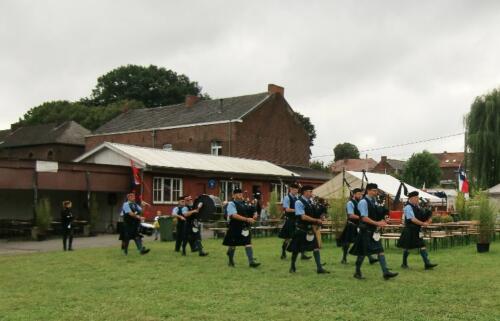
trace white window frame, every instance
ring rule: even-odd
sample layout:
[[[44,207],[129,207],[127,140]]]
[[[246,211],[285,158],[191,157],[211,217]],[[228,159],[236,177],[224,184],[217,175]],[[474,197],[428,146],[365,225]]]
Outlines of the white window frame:
[[[152,189],[153,193],[152,194],[153,204],[176,204],[178,199],[183,193],[183,178],[167,177],[153,177],[153,183]],[[168,184],[169,194],[170,195],[166,195],[166,188]]]
[[[221,180],[220,183],[220,195],[221,201],[230,201],[232,198],[232,192],[236,187],[241,189],[242,187],[242,182],[240,181],[231,181]]]
[[[277,190],[278,202],[279,203],[281,204],[283,199],[288,193],[288,185],[284,183],[271,183],[271,192],[274,192],[272,191]]]
[[[222,143],[223,142],[214,140],[214,141],[211,142],[211,155],[218,156],[222,155]]]

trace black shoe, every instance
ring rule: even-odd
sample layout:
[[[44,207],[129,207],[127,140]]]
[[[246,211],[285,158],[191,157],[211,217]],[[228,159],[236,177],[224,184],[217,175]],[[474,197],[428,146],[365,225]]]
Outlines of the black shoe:
[[[186,256],[186,252],[184,251],[182,251],[182,256]]]
[[[291,267],[289,271],[291,273],[295,273],[296,272],[296,268],[295,267]]]
[[[313,257],[309,256],[308,256],[304,254],[302,255],[301,256],[301,260],[309,260]]]
[[[370,265],[372,265],[378,262],[380,260],[376,259],[370,259],[369,262]]]
[[[178,249],[173,250],[176,252],[180,252],[180,250]]]
[[[360,271],[359,273],[357,272],[352,276],[355,278],[360,280],[364,280],[365,278],[361,273]]]
[[[391,278],[393,278],[397,276],[399,274],[397,273],[396,273],[388,271],[389,272],[384,273],[383,276],[384,279],[387,280]]]
[[[228,266],[231,267],[235,267],[235,263],[233,262],[228,262]]]
[[[317,272],[319,274],[330,274],[330,272],[322,268],[320,269],[318,269]]]
[[[143,248],[140,252],[141,255],[144,255],[150,252],[150,249]]]
[[[340,263],[346,265],[347,264],[347,260],[346,259],[342,259]]]
[[[73,248],[69,248],[68,251],[74,251]]]
[[[208,256],[209,254],[210,253],[201,251],[200,253],[199,251],[199,256],[204,257],[204,256]]]
[[[249,266],[249,267],[254,268],[255,268],[261,265],[261,264],[254,261],[250,263]]]
[[[407,264],[403,264],[402,263],[401,268],[405,269],[409,269],[409,266]]]
[[[287,258],[286,254],[282,254],[280,258],[283,260],[285,260]]]
[[[429,270],[434,268],[435,267],[439,265],[437,264],[432,264],[430,263],[425,265],[425,270]]]

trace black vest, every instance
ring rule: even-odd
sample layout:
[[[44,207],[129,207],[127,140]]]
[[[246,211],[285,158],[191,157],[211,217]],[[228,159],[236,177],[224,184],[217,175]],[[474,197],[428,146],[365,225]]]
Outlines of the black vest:
[[[359,213],[358,204],[360,202],[354,199],[351,199],[350,202],[352,202],[354,206],[354,214],[358,216],[360,216],[360,211]],[[349,217],[349,213],[347,213],[347,219],[352,222],[357,224],[361,220],[351,219]]]
[[[375,221],[379,221],[383,219],[384,218],[381,218],[378,209],[377,211],[377,206],[369,199],[366,197],[363,198],[366,200],[368,207],[368,217],[373,220]],[[368,230],[375,231],[377,227],[371,224],[367,224]]]
[[[423,222],[427,221],[431,216],[432,213],[430,211],[428,212],[418,206],[416,206],[408,202],[407,205],[410,205],[412,208],[415,218]],[[420,225],[415,224],[410,220],[405,218],[405,224],[406,226],[413,225],[420,227]]]
[[[232,202],[235,204],[236,210],[238,215],[246,217],[252,217],[254,213],[249,213],[252,211],[252,207],[246,204],[242,201],[233,200]],[[241,221],[236,219],[230,219],[229,224],[230,228],[233,229],[243,229],[249,226],[250,225],[246,222]]]
[[[189,224],[193,224],[194,221],[198,219],[198,217],[199,213],[193,213],[188,217],[186,218],[186,222]],[[184,207],[187,207],[188,211],[192,211],[194,208],[194,206],[192,205],[187,205]]]
[[[314,215],[314,207],[311,202],[306,200],[305,198],[301,197],[300,201],[304,204],[304,211],[306,216],[313,217]],[[308,231],[312,229],[312,223],[308,221],[303,220],[298,217],[296,219],[296,227],[302,230]]]
[[[289,197],[290,203],[290,209],[295,209],[295,204],[297,200],[297,198],[293,197],[290,193],[286,195]],[[295,213],[293,212],[285,212],[285,214],[288,218],[293,219],[295,219]]]
[[[124,215],[124,223],[128,225],[139,225],[140,221],[139,220],[128,215]],[[135,214],[140,214],[139,210],[136,203],[133,203],[129,202],[129,204],[131,211],[137,213]]]
[[[178,206],[177,209],[178,209],[177,214],[177,215],[182,216],[183,216],[182,211],[183,207]]]

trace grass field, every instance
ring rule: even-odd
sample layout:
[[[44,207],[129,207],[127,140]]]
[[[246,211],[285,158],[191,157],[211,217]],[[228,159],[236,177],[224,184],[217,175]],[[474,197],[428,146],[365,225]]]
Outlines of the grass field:
[[[424,271],[420,257],[413,251],[409,261],[411,270],[400,271],[401,252],[393,247],[387,251],[389,267],[401,274],[395,279],[384,282],[378,265],[364,265],[363,271],[367,279],[362,281],[353,279],[354,257],[349,257],[349,266],[339,265],[340,250],[330,243],[326,243],[321,255],[332,275],[316,275],[313,261],[299,262],[297,274],[288,274],[289,261],[279,260],[280,241],[276,238],[263,238],[254,240],[255,255],[262,266],[257,269],[249,269],[243,249],[239,247],[236,253],[236,268],[227,268],[225,252],[220,240],[204,240],[205,246],[210,253],[210,257],[202,258],[190,253],[185,258],[172,251],[173,243],[147,243],[152,249],[150,254],[140,257],[135,250],[127,257],[121,256],[119,248],[83,249],[72,252],[55,252],[6,256],[0,256],[0,320],[410,320],[500,320],[500,241],[493,244],[489,254],[477,254],[474,245],[430,252],[431,260],[440,264],[434,271]]]

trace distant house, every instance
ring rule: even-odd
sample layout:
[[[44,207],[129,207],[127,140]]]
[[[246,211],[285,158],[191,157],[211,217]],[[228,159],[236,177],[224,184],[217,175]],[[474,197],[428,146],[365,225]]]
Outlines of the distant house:
[[[21,159],[30,159],[56,161],[71,161],[83,153],[85,149],[85,136],[90,134],[90,131],[73,121],[67,121],[61,124],[50,123],[21,127],[8,133],[3,139],[3,141],[0,145],[0,158]]]
[[[310,155],[310,143],[308,133],[284,97],[284,87],[269,84],[266,92],[222,99],[202,100],[195,96],[187,96],[184,103],[169,106],[131,110],[120,115],[102,126],[86,138],[86,150],[88,151],[105,142],[110,142],[163,149],[209,154],[216,156],[225,156],[264,160],[280,165],[308,166]]]
[[[387,156],[382,156],[380,162],[373,168],[372,172],[393,175],[400,175],[403,173],[404,167],[406,162],[404,161],[393,159],[388,159]]]
[[[450,152],[452,153],[446,152],[440,153],[432,153],[439,161],[439,165],[442,172],[441,181],[441,185],[456,185],[457,181],[458,169],[461,167],[459,166],[464,164],[464,152]]]
[[[370,173],[374,169],[377,164],[377,162],[371,158],[367,158],[365,159],[351,159],[339,160],[331,165],[331,173],[336,174],[341,173],[344,169],[347,171],[356,171],[358,172],[364,170]]]
[[[0,130],[0,145],[2,144],[5,138],[5,137],[9,135],[11,131],[12,130],[8,129],[6,130]]]

